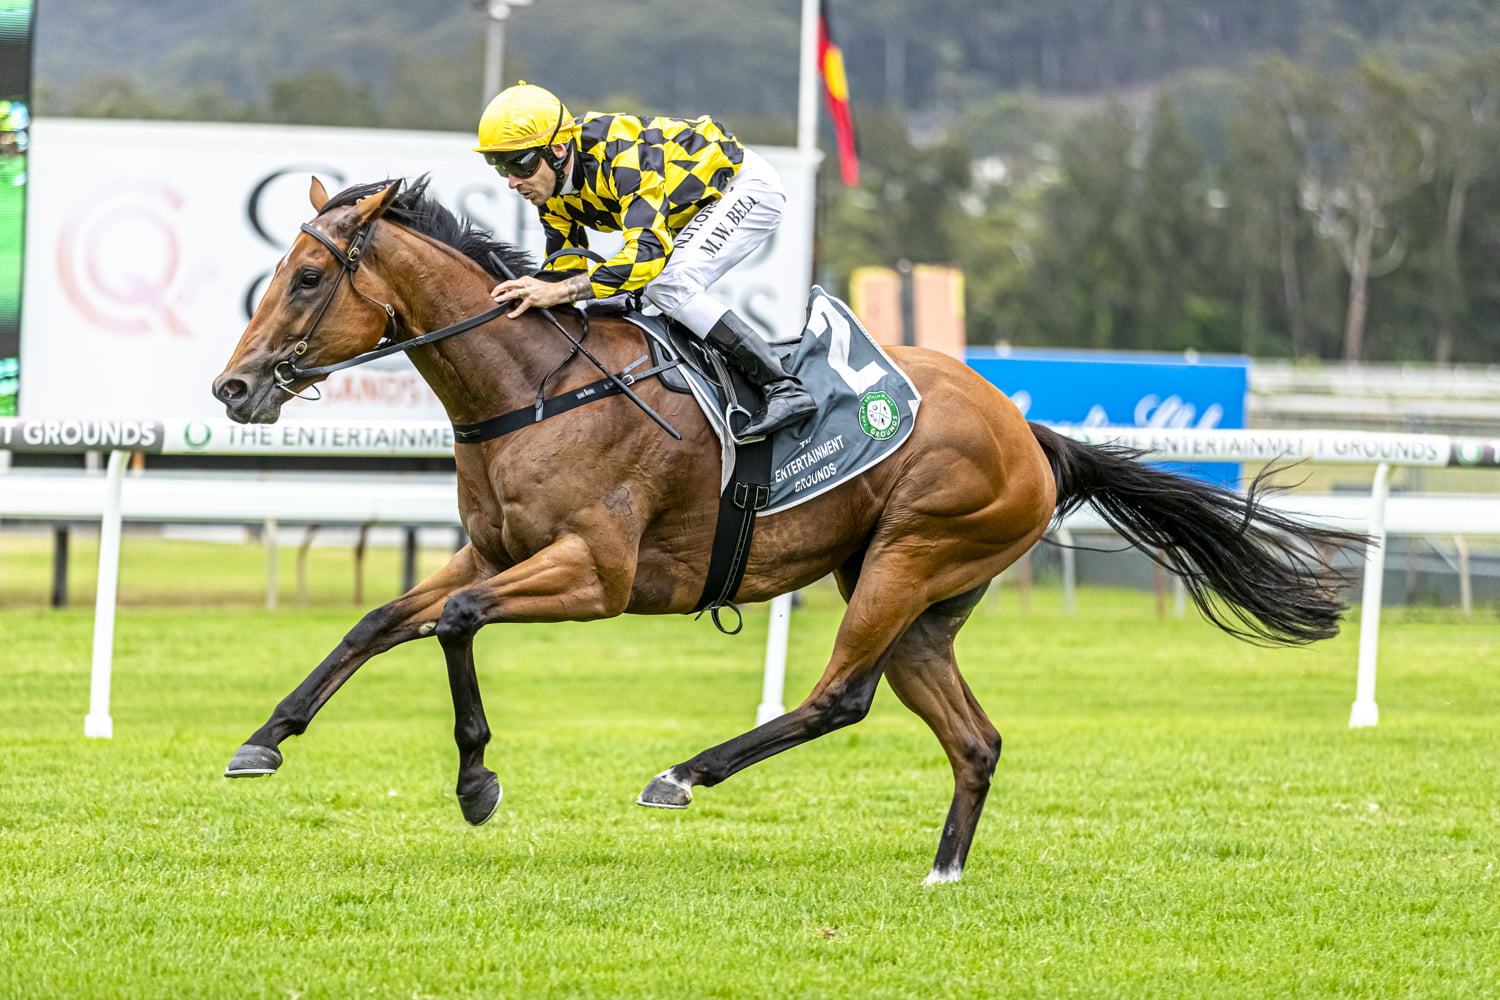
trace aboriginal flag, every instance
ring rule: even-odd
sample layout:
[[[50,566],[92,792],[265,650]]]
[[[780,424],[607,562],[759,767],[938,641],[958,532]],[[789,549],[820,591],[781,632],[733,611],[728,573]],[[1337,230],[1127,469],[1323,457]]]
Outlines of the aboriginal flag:
[[[829,111],[835,127],[842,180],[847,186],[856,186],[858,182],[858,158],[842,51],[832,39],[827,0],[820,0],[818,27],[818,63]]]

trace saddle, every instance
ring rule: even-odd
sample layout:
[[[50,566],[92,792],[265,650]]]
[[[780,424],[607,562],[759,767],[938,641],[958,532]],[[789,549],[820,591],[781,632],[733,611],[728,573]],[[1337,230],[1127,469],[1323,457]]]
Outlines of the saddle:
[[[670,391],[694,395],[719,437],[722,455],[719,511],[704,588],[694,609],[696,614],[708,611],[716,627],[728,634],[738,633],[744,623],[731,599],[742,581],[757,514],[769,504],[773,445],[770,437],[747,443],[736,442],[731,429],[734,412],[750,413],[740,400],[759,399],[759,392],[737,368],[725,360],[716,349],[668,317],[628,313],[622,317],[645,332],[651,368],[657,370],[659,379]],[[735,611],[736,624],[728,629],[719,617],[723,606]]]
[[[712,569],[698,611],[726,605],[739,586],[756,518],[788,509],[829,491],[894,454],[911,434],[921,397],[910,381],[869,335],[844,303],[815,286],[810,292],[807,325],[800,337],[771,343],[772,349],[782,353],[785,370],[797,376],[819,402],[819,411],[797,424],[786,426],[759,442],[736,446],[730,429],[733,412],[745,408],[738,400],[759,398],[755,389],[693,334],[662,318],[628,314],[623,317],[644,332],[659,379],[677,391],[691,391],[720,439],[722,451],[721,503]]]
[[[922,398],[911,382],[867,332],[844,303],[814,285],[809,297],[808,318],[800,337],[771,342],[772,349],[781,354],[784,365],[818,401],[819,410],[801,422],[780,429],[771,436],[773,458],[772,497],[762,514],[776,513],[805,502],[837,486],[895,453],[910,433]],[[724,452],[726,474],[720,488],[726,488],[734,454],[726,417],[741,400],[759,400],[758,390],[738,378],[738,373],[689,332],[662,318],[630,313],[623,317],[641,330],[650,346],[654,370],[671,365],[656,376],[681,393],[685,384],[720,437]],[[722,391],[726,382],[735,389],[733,400]]]
[[[726,418],[737,412],[748,413],[763,400],[762,393],[718,347],[701,339],[684,326],[664,316],[652,316],[639,313],[626,313],[621,316],[646,333],[652,367],[663,367],[660,379],[667,388],[678,393],[693,394],[692,380],[697,379],[702,386],[712,388]],[[786,364],[800,338],[770,342]]]

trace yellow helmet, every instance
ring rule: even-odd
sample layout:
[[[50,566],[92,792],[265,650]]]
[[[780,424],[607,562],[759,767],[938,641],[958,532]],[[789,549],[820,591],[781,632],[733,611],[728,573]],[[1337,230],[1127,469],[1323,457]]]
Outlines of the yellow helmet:
[[[504,152],[521,150],[568,142],[576,138],[581,128],[557,96],[546,89],[523,82],[505,89],[490,101],[483,113],[477,131],[479,145],[473,148],[478,152]]]

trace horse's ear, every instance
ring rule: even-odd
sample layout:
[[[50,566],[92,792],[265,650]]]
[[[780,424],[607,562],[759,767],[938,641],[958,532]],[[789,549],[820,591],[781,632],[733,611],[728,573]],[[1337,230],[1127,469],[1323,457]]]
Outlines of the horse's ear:
[[[321,212],[329,197],[321,181],[314,175],[311,180],[311,184],[309,194],[310,201],[315,211]]]
[[[359,200],[356,204],[356,209],[362,221],[367,221],[381,217],[394,199],[402,184],[399,179],[392,182],[379,192]]]

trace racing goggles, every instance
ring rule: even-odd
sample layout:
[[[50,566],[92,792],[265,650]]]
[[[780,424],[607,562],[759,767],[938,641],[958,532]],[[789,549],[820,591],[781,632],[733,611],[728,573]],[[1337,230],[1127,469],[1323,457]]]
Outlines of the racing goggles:
[[[517,151],[486,151],[482,154],[486,162],[490,165],[503,177],[529,178],[535,174],[543,161],[543,147],[538,147]]]

